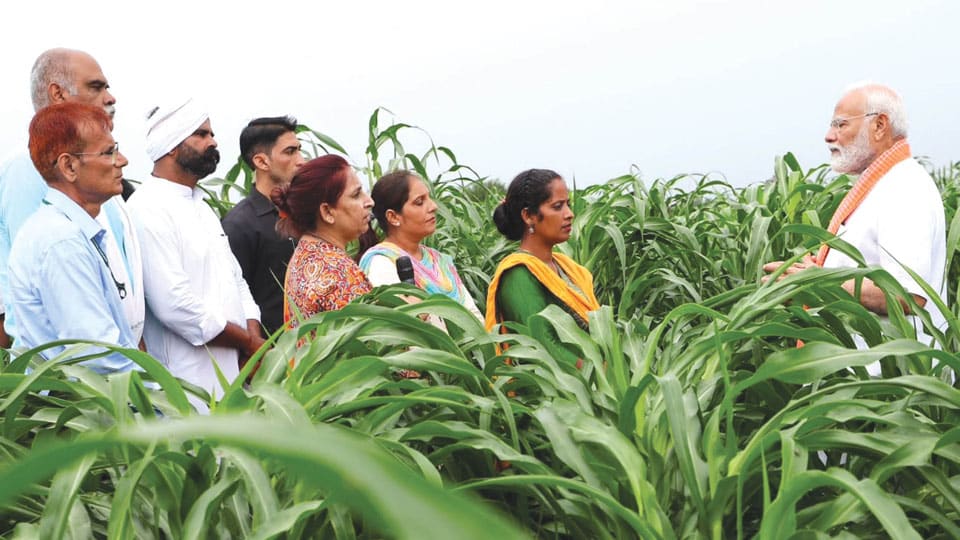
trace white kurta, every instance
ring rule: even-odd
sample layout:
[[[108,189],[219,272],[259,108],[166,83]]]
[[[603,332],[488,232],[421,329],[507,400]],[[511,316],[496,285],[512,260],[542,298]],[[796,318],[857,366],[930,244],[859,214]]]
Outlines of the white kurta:
[[[917,283],[902,267],[908,267],[917,274],[946,300],[945,268],[946,262],[946,239],[944,210],[941,196],[933,180],[921,165],[913,159],[907,159],[894,166],[878,182],[859,206],[838,231],[837,235],[860,250],[868,266],[878,266],[889,272],[908,292],[927,299],[926,308],[937,328],[943,329],[945,322],[944,316]],[[857,267],[850,257],[832,248],[823,263],[826,268]],[[917,339],[928,344],[933,339],[923,331],[922,324],[918,318],[910,317],[917,331]]]
[[[231,322],[246,328],[247,319],[259,319],[259,310],[242,275],[241,270],[229,247],[228,240],[214,212],[203,200],[203,191],[158,178],[149,178],[131,197],[128,204],[140,237],[143,260],[147,312],[144,336],[148,351],[166,366],[172,374],[218,395],[222,394],[214,366],[214,362],[229,382],[238,376],[238,350],[208,344]]]

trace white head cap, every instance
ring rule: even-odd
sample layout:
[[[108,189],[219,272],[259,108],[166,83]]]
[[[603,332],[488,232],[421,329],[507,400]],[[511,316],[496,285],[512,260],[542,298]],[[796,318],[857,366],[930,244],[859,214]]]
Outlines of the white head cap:
[[[209,116],[205,108],[191,98],[184,100],[178,100],[151,108],[146,115],[146,150],[151,160],[155,162],[164,156],[188,137],[207,120]]]

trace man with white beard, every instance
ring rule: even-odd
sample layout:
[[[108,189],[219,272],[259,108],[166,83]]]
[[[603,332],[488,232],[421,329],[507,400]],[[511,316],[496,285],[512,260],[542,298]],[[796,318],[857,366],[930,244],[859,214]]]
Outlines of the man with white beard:
[[[935,325],[943,329],[944,317],[920,286],[904,268],[909,268],[946,300],[945,278],[946,251],[944,210],[941,197],[933,180],[923,167],[912,158],[907,139],[907,119],[900,96],[888,87],[873,83],[860,83],[849,88],[837,104],[825,139],[831,154],[831,166],[836,172],[859,176],[852,188],[840,203],[827,230],[859,249],[868,266],[883,268],[893,276],[920,306],[928,310]],[[815,257],[808,256],[785,271],[784,276],[815,266],[830,268],[857,267],[856,262],[846,255],[823,245]],[[858,300],[867,309],[884,317],[888,314],[887,299],[883,291],[870,279],[863,279]],[[916,317],[911,317],[917,332],[917,339],[929,344],[931,340]],[[782,264],[781,260],[764,265],[765,272],[775,272]],[[842,285],[851,295],[855,295],[855,280],[850,280]]]

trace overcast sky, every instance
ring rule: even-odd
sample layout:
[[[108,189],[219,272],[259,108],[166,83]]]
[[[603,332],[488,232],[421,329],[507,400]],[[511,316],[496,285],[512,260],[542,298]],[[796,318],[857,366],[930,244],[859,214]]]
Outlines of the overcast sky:
[[[823,138],[834,104],[847,83],[868,79],[889,84],[902,93],[908,110],[912,150],[941,166],[960,158],[959,2],[939,1],[691,1],[575,2],[504,0],[468,2],[429,0],[328,2],[128,2],[17,2],[5,6],[0,59],[4,79],[0,92],[0,155],[25,147],[27,125],[33,113],[29,97],[29,71],[36,56],[48,47],[63,46],[85,50],[98,59],[118,100],[115,136],[130,161],[125,176],[142,179],[152,169],[143,146],[143,114],[154,101],[170,94],[194,95],[207,102],[223,158],[218,176],[237,158],[239,130],[253,117],[289,114],[340,141],[356,162],[363,160],[368,118],[377,105],[393,111],[395,121],[417,125],[483,175],[508,180],[527,167],[553,168],[579,185],[602,182],[636,168],[646,180],[686,173],[720,173],[737,186],[769,178],[775,156],[792,150],[807,168],[828,160]],[[424,151],[423,140],[412,135],[409,150]]]

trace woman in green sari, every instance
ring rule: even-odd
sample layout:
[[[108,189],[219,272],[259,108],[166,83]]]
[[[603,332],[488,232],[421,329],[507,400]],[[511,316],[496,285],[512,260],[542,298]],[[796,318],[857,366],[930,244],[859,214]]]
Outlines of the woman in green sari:
[[[495,209],[493,218],[498,230],[510,240],[519,240],[519,250],[502,260],[496,270],[488,290],[485,325],[490,331],[496,324],[513,321],[526,325],[529,318],[551,304],[558,305],[571,315],[581,328],[588,329],[588,313],[599,308],[593,289],[593,277],[587,269],[561,253],[553,251],[554,246],[567,240],[571,234],[574,215],[569,205],[569,195],[565,182],[556,172],[542,169],[532,169],[521,173],[510,183],[505,200]]]

